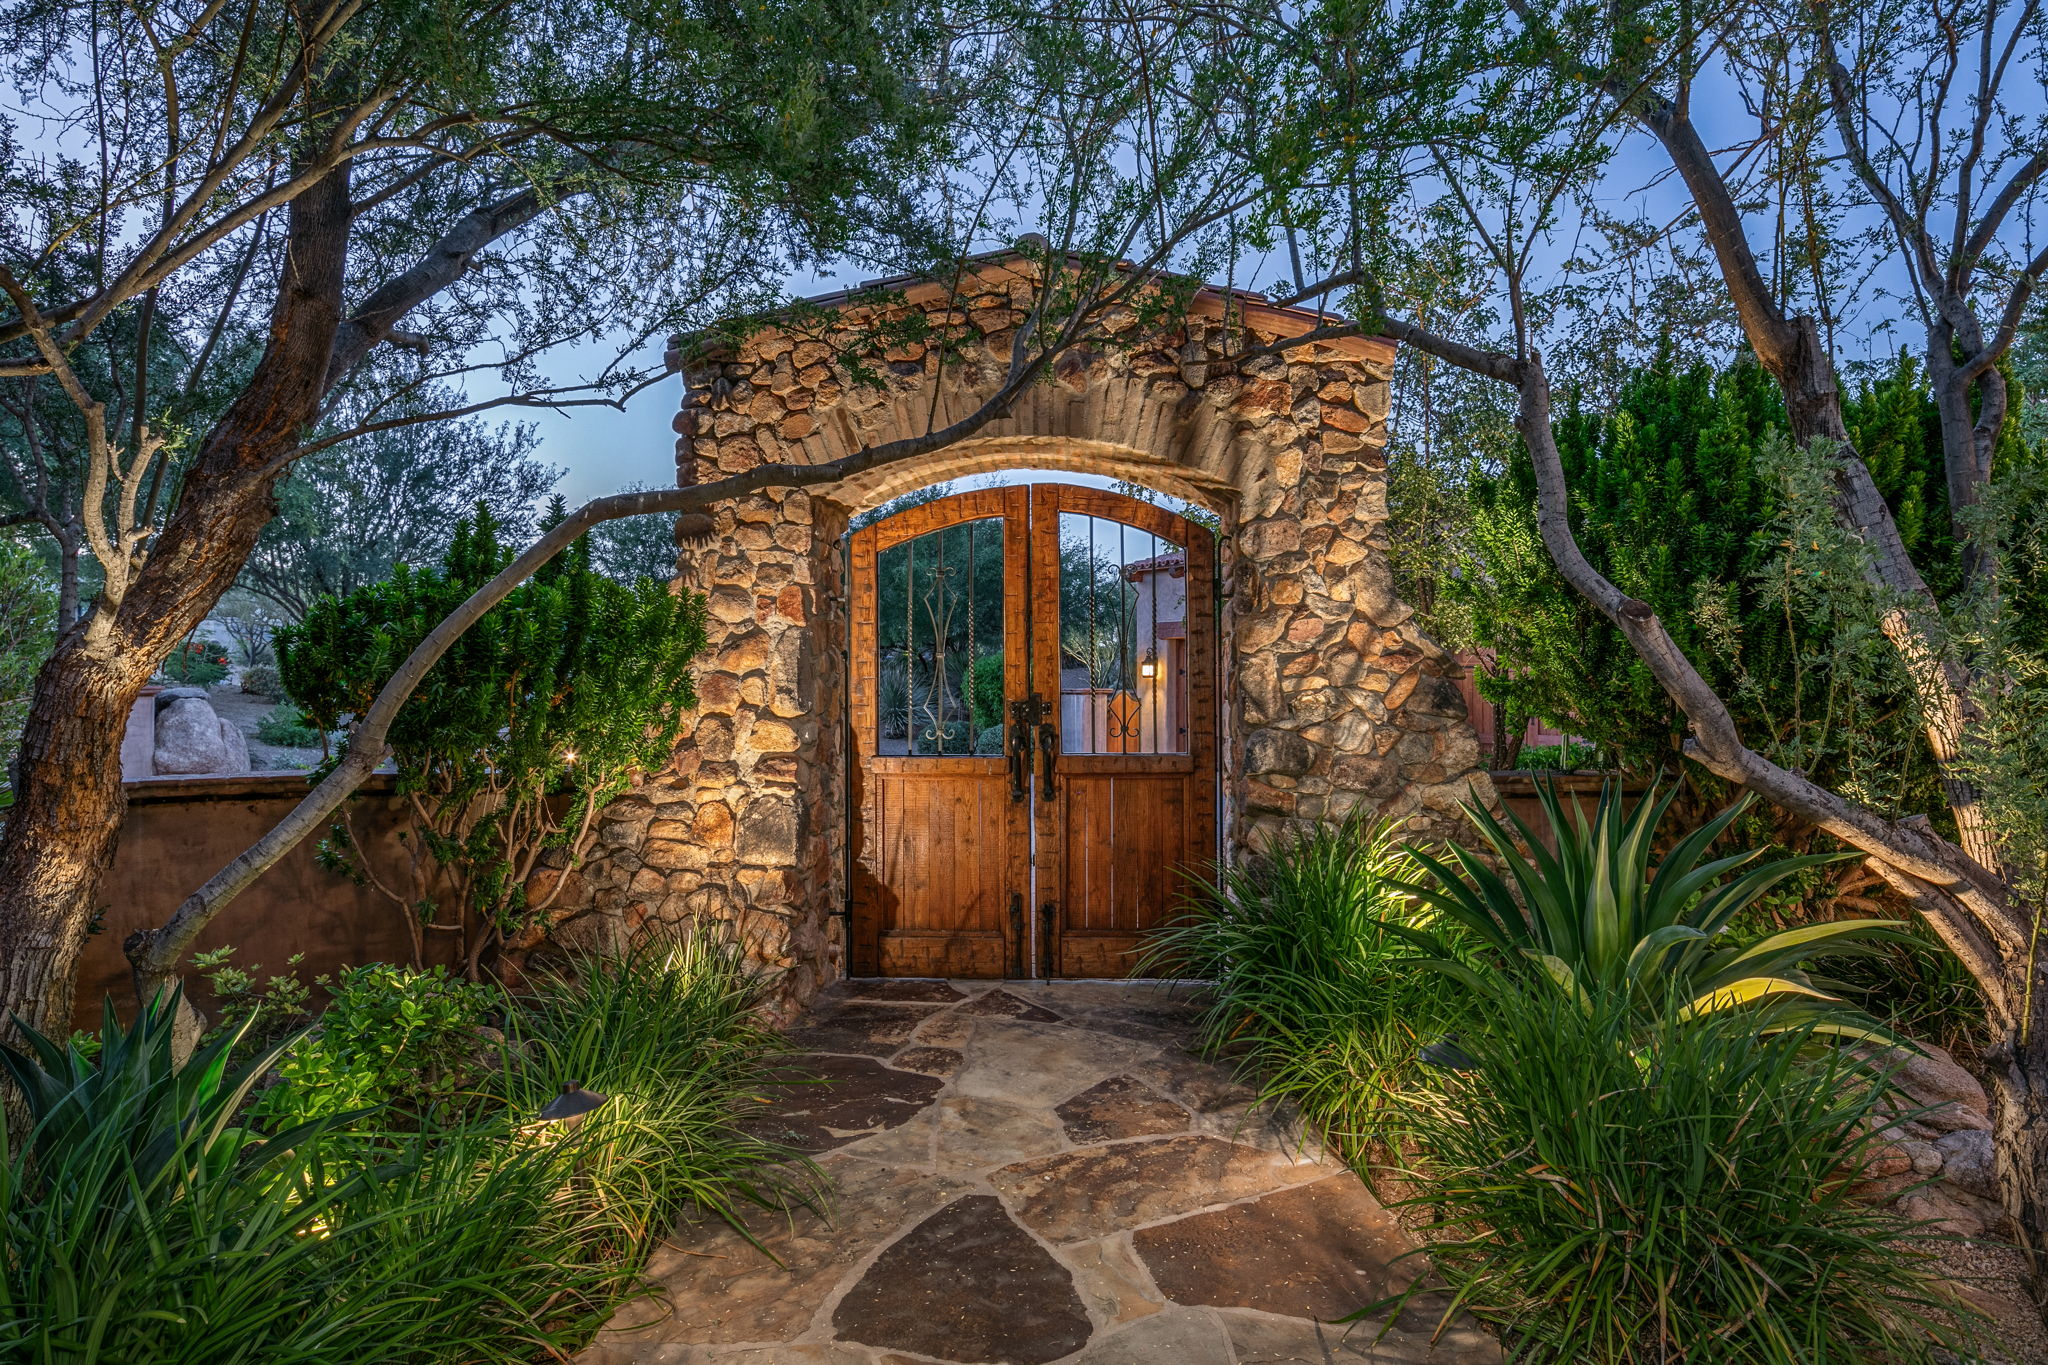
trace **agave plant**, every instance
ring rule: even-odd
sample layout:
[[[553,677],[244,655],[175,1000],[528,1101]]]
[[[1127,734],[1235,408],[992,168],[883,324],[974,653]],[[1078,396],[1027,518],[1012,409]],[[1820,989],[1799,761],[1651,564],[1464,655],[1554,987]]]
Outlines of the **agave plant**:
[[[1858,856],[1853,853],[1807,854],[1752,866],[1761,849],[1701,861],[1750,800],[1747,795],[1654,859],[1653,838],[1677,793],[1651,791],[1630,808],[1615,788],[1605,788],[1590,820],[1580,807],[1568,814],[1552,782],[1536,785],[1551,835],[1548,841],[1510,810],[1512,832],[1481,805],[1464,805],[1500,870],[1475,851],[1451,845],[1455,867],[1411,845],[1409,855],[1434,878],[1435,885],[1403,883],[1405,890],[1510,962],[1533,962],[1572,997],[1625,995],[1643,1009],[1658,1010],[1676,995],[1684,1018],[1737,1007],[1761,1006],[1770,1029],[1797,1023],[1821,1032],[1891,1041],[1883,1026],[1817,986],[1801,966],[1816,955],[1868,952],[1876,942],[1903,940],[1900,921],[1851,920],[1797,927],[1745,942],[1732,942],[1728,932],[1738,914],[1786,878],[1802,870]],[[1426,932],[1388,925],[1434,952],[1431,964],[1489,995],[1495,986]]]

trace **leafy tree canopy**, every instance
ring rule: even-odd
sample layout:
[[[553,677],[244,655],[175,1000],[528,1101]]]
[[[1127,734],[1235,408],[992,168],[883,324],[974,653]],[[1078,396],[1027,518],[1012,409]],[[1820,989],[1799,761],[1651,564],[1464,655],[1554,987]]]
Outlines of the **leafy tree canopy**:
[[[531,427],[490,426],[479,418],[383,430],[301,460],[277,494],[277,513],[264,528],[242,575],[242,585],[297,619],[321,596],[343,596],[390,576],[397,564],[428,565],[446,552],[458,522],[478,505],[488,507],[503,536],[517,542],[529,535],[540,500],[560,476],[560,471],[531,458],[538,441]]]

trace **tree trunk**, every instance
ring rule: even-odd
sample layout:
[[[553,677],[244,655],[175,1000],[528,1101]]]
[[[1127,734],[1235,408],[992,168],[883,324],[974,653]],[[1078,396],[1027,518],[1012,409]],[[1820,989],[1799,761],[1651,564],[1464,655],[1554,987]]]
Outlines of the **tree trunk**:
[[[38,676],[25,729],[14,806],[0,838],[0,1012],[0,1035],[10,1032],[13,1015],[50,1036],[69,1034],[77,964],[125,808],[118,754],[129,712],[155,667],[175,643],[197,628],[234,580],[272,510],[273,461],[296,443],[323,395],[338,323],[350,210],[345,166],[291,202],[286,256],[272,316],[269,343],[249,382],[202,444],[163,532],[118,601],[101,599],[81,627],[62,637]]]
[[[10,1020],[16,1014],[46,1034],[61,1038],[69,1034],[73,978],[97,898],[97,889],[122,813],[119,752],[127,714],[152,670],[133,657],[75,634],[64,640],[39,672],[17,759],[15,798],[0,846],[0,1008]]]
[[[1984,1054],[1985,1078],[1992,1103],[1994,1147],[2003,1204],[2015,1225],[2018,1243],[2030,1256],[2030,1286],[2037,1308],[2048,1311],[2048,1027],[2044,1027],[2043,995],[2036,990],[2031,1028],[2003,1027],[2004,1035]]]
[[[75,623],[79,614],[79,564],[80,548],[75,534],[59,540],[59,589],[56,612],[56,631],[60,636]]]
[[[1494,720],[1493,752],[1494,768],[1503,770],[1513,769],[1517,764],[1526,739],[1529,718],[1502,705],[1496,708]]]

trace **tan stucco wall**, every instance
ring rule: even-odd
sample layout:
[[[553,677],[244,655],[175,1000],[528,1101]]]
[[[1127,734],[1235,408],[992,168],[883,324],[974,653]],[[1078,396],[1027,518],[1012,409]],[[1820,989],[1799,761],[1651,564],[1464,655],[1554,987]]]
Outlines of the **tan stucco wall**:
[[[217,777],[163,778],[126,783],[127,806],[112,867],[102,883],[99,931],[87,939],[74,999],[76,1026],[97,1028],[104,997],[112,995],[125,1018],[132,1013],[134,997],[122,944],[131,933],[165,923],[180,902],[281,820],[307,793],[306,777],[298,772]],[[307,982],[345,966],[411,960],[410,938],[397,906],[377,892],[317,865],[317,839],[296,846],[220,912],[199,937],[198,951],[234,946],[233,964],[261,978],[284,973],[293,954],[304,955],[295,972]],[[396,836],[401,814],[389,776],[374,777],[350,803],[350,815],[380,869],[395,872],[406,855]],[[203,980],[189,982],[202,1010],[213,1004]]]

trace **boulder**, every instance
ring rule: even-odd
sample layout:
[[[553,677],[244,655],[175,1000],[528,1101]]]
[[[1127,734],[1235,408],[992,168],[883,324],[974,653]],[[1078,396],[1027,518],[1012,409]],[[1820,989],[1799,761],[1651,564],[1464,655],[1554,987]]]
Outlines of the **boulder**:
[[[214,712],[202,689],[175,688],[158,695],[152,770],[159,775],[194,775],[248,772],[250,765],[247,744],[240,732]]]
[[[220,771],[232,773],[243,773],[251,771],[253,766],[246,736],[231,722],[225,718],[219,718],[221,741],[226,752],[227,766]]]
[[[1981,1083],[1941,1048],[1930,1043],[1920,1043],[1921,1053],[1895,1051],[1882,1060],[1894,1069],[1891,1082],[1896,1094],[1892,1102],[1893,1111],[1910,1113],[1910,1121],[1902,1126],[1906,1134],[1931,1137],[1961,1131],[1990,1130],[1989,1099]]]
[[[1991,1200],[2000,1199],[2000,1192],[1995,1171],[1992,1133],[1981,1129],[1968,1129],[1948,1133],[1934,1144],[1942,1158],[1941,1172],[1945,1181],[1972,1195]]]
[[[1928,1230],[1943,1235],[1973,1239],[2005,1237],[2009,1231],[2009,1221],[2002,1207],[1994,1201],[1970,1194],[1944,1181],[1938,1181],[1907,1193],[1897,1202],[1896,1211],[1906,1218],[1933,1224]]]

